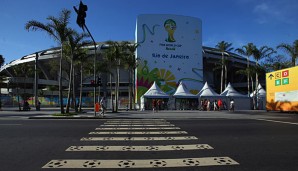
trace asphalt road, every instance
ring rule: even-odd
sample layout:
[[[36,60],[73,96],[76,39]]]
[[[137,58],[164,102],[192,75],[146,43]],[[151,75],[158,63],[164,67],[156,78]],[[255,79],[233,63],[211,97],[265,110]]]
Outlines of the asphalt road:
[[[128,120],[110,119],[94,120],[30,120],[26,119],[0,120],[0,170],[7,171],[59,170],[65,166],[70,167],[61,170],[89,170],[93,167],[101,167],[101,170],[140,170],[140,166],[149,168],[141,170],[164,170],[168,171],[183,170],[206,170],[211,171],[220,170],[275,171],[293,171],[298,170],[298,125],[293,123],[298,123],[297,117],[285,117],[278,120],[272,120],[207,118],[197,119],[170,119],[154,120],[150,119],[144,120],[140,119]],[[190,145],[203,145],[209,148],[185,150]],[[95,151],[85,151],[81,149],[87,146],[98,147]],[[118,128],[143,128],[153,128],[145,130],[121,130]],[[89,137],[105,138],[96,141],[92,141]],[[141,147],[158,149],[137,150]],[[174,129],[162,130],[168,126]],[[151,161],[148,166],[142,162]],[[119,147],[119,150],[110,150],[115,147]],[[169,146],[170,150],[162,150]],[[97,132],[97,134],[88,134],[91,132]],[[186,139],[178,139],[185,136]],[[108,128],[113,130],[102,130]],[[125,141],[120,139],[126,137]],[[65,150],[71,148],[70,152]]]

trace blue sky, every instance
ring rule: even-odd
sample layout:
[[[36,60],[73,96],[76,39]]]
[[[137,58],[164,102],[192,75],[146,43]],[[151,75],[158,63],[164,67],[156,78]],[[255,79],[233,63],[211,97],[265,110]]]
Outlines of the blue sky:
[[[86,23],[94,38],[98,42],[110,40],[134,40],[135,33],[136,19],[139,14],[172,14],[196,17],[202,19],[203,37],[203,45],[213,47],[222,40],[233,43],[234,48],[240,47],[250,42],[252,42],[258,46],[266,45],[274,47],[281,43],[292,43],[298,39],[298,0],[195,0],[83,0],[83,3],[88,4]],[[70,26],[80,31],[80,29],[76,24],[76,15],[73,10],[73,6],[78,6],[80,0],[28,0],[24,1],[20,0],[13,1],[9,0],[2,0],[0,8],[0,19],[1,23],[0,40],[0,52],[4,57],[6,63],[37,51],[58,46],[48,35],[42,32],[29,32],[24,29],[25,23],[30,20],[35,20],[46,23],[48,15],[57,16],[64,7],[72,11]]]

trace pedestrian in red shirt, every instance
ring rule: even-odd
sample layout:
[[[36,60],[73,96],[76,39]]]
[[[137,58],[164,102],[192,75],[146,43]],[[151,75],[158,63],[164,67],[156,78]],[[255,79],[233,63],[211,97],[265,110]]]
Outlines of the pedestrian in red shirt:
[[[219,99],[217,103],[218,103],[218,110],[220,111],[222,107],[223,104],[221,99]]]

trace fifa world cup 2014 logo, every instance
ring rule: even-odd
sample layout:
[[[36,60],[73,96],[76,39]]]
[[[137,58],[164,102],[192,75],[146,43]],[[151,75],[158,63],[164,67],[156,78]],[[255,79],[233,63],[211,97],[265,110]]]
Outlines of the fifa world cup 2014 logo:
[[[176,22],[174,20],[170,19],[166,20],[164,23],[164,27],[165,29],[168,33],[168,38],[165,40],[168,42],[174,42],[176,41],[174,37],[174,33],[176,29]]]

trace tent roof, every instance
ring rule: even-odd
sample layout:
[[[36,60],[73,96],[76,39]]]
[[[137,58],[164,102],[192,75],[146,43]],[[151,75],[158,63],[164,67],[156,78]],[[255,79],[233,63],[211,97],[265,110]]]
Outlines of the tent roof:
[[[238,92],[234,89],[230,83],[229,83],[225,89],[220,95],[231,97],[248,97]]]
[[[143,96],[147,98],[169,98],[169,95],[164,92],[160,89],[156,83],[155,81],[150,88]]]
[[[199,97],[195,95],[189,92],[189,91],[183,82],[181,81],[179,85],[176,90],[176,91],[173,96],[177,98],[197,98]]]
[[[265,97],[266,96],[266,92],[261,85],[260,83],[257,88],[258,92],[258,96],[261,97]],[[256,92],[256,89],[254,92],[250,94],[250,97],[253,97]]]
[[[197,96],[202,97],[202,96],[205,97],[221,97],[221,95],[220,95],[213,90],[208,84],[207,82],[206,82],[202,89],[200,91],[197,95]]]

